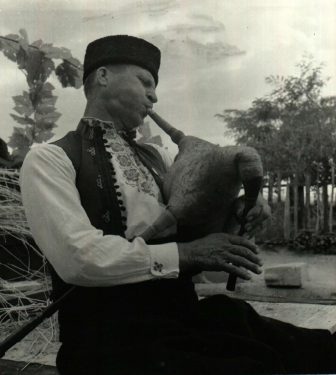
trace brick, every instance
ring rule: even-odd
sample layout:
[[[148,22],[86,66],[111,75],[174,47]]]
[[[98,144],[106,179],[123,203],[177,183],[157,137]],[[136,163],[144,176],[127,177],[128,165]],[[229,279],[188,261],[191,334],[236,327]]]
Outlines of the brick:
[[[280,287],[297,288],[301,288],[303,283],[303,276],[306,265],[305,263],[289,263],[285,264],[282,264],[265,268],[264,273],[264,278],[265,282],[268,287]]]

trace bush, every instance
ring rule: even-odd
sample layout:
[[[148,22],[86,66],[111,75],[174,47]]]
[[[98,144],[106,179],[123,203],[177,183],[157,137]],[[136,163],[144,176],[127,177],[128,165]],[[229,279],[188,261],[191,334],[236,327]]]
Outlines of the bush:
[[[304,230],[299,233],[291,244],[291,248],[294,250],[299,250],[308,251],[313,253],[328,254],[336,254],[336,233],[331,233],[317,234],[310,230]]]

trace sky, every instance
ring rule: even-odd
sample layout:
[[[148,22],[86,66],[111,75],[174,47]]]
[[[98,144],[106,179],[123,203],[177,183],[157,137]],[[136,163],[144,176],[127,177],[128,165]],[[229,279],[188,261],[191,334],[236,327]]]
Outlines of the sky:
[[[324,74],[331,77],[324,91],[324,95],[336,95],[336,0],[121,0],[0,0],[0,35],[15,34],[24,27],[31,42],[41,39],[58,47],[65,47],[71,50],[73,56],[83,61],[86,45],[94,39],[111,34],[127,34],[142,37],[155,44],[161,49],[162,57],[157,93],[159,100],[155,107],[156,111],[169,122],[186,133],[223,145],[235,142],[226,134],[224,125],[215,115],[229,108],[246,109],[255,98],[263,96],[270,92],[270,86],[266,84],[265,77],[271,75],[291,75],[297,72],[295,65],[308,53],[314,56],[317,62],[325,62]],[[0,108],[1,114],[0,137],[7,141],[17,123],[10,117],[13,106],[12,96],[21,94],[26,88],[25,78],[16,65],[0,54]],[[50,81],[56,86],[55,93],[58,97],[56,108],[63,116],[58,120],[55,139],[76,127],[85,107],[85,98],[81,89],[63,88],[53,76]],[[162,134],[155,125],[150,125],[154,134]],[[175,150],[173,146],[165,139],[168,148]]]

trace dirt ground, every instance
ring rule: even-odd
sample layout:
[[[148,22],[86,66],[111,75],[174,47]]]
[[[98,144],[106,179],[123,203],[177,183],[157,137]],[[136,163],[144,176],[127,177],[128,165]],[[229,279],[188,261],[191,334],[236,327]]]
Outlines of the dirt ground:
[[[284,248],[274,250],[261,250],[260,255],[264,263],[264,267],[285,263],[298,262],[306,264],[303,283],[303,288],[298,289],[270,288],[266,287],[263,275],[253,276],[252,280],[247,282],[239,281],[234,296],[240,297],[252,301],[268,301],[297,302],[336,305],[336,255],[323,255],[301,254],[291,252]],[[5,358],[10,359],[28,362],[34,362],[52,365],[55,365],[55,357],[60,344],[57,339],[57,325],[55,317],[53,318],[30,334],[21,342],[7,352]],[[226,293],[225,285],[226,275],[223,273],[208,273],[206,277],[216,283],[207,283],[197,284],[197,291],[204,296],[219,293]],[[273,309],[261,307],[260,302],[255,302],[255,306],[262,312],[281,319],[281,313],[275,308]],[[0,341],[14,329],[12,325],[5,330],[2,328],[0,334]],[[283,303],[284,308],[292,310],[292,306]]]

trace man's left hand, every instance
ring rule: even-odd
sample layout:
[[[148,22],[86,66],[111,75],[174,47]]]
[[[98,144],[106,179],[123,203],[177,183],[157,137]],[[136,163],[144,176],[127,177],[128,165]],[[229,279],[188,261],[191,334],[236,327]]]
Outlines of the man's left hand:
[[[245,230],[248,238],[252,237],[258,232],[262,230],[264,222],[271,217],[271,209],[266,200],[260,195],[259,195],[256,203],[254,207],[247,213],[246,219]],[[237,200],[235,204],[235,214],[238,220],[241,221],[244,208],[244,196],[240,196]]]

